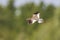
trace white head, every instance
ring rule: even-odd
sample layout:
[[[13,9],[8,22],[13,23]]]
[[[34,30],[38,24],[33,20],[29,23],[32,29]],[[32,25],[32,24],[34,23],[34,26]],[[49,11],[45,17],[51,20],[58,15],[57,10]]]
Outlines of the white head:
[[[38,16],[36,17],[40,18],[40,14],[41,13],[37,12],[32,15],[34,16]]]

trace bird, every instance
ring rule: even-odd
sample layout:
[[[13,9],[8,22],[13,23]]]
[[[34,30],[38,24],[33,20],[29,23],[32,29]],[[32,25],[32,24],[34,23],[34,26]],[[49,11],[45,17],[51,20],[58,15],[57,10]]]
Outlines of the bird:
[[[26,19],[28,23],[29,24],[33,24],[37,21],[39,23],[43,23],[43,19],[41,18],[40,17],[40,12],[36,12],[34,13],[33,13],[32,17],[27,19]]]

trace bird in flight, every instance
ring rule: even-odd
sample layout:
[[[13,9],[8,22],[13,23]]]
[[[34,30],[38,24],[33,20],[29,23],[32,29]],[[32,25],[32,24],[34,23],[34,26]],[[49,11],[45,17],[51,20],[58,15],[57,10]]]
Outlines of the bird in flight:
[[[36,22],[37,21],[39,23],[43,23],[43,19],[41,18],[40,17],[40,13],[38,12],[34,12],[36,13],[33,13],[32,17],[27,19],[26,19],[28,23],[28,24],[32,24]]]

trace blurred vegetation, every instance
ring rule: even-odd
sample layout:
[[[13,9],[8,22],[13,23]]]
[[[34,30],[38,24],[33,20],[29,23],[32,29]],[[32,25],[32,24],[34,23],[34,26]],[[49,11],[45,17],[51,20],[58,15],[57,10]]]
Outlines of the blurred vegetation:
[[[55,7],[51,4],[47,6],[43,4],[45,3],[42,2],[38,5],[40,6],[38,6],[33,3],[26,4],[18,8],[16,8],[13,6],[14,0],[10,0],[9,5],[8,6],[3,8],[0,4],[0,40],[60,40],[60,7]],[[41,14],[41,18],[45,19],[44,20],[44,23],[40,24],[36,23],[32,24],[27,24],[26,19],[27,18],[31,17],[33,15],[31,14],[37,11],[39,11]],[[15,11],[17,10],[21,11],[20,15],[16,16],[17,13],[18,15],[18,11],[15,15]]]

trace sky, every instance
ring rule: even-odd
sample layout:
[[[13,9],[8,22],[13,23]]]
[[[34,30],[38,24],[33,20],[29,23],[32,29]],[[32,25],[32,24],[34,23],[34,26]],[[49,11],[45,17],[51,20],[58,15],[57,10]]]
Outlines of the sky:
[[[42,1],[47,5],[50,4],[52,4],[56,6],[60,6],[60,0],[19,0],[15,0],[14,5],[16,7],[18,7],[24,5],[24,4],[32,2],[36,4],[37,5]],[[10,0],[0,0],[0,5],[4,6],[8,6],[6,5],[10,2],[7,2]]]

